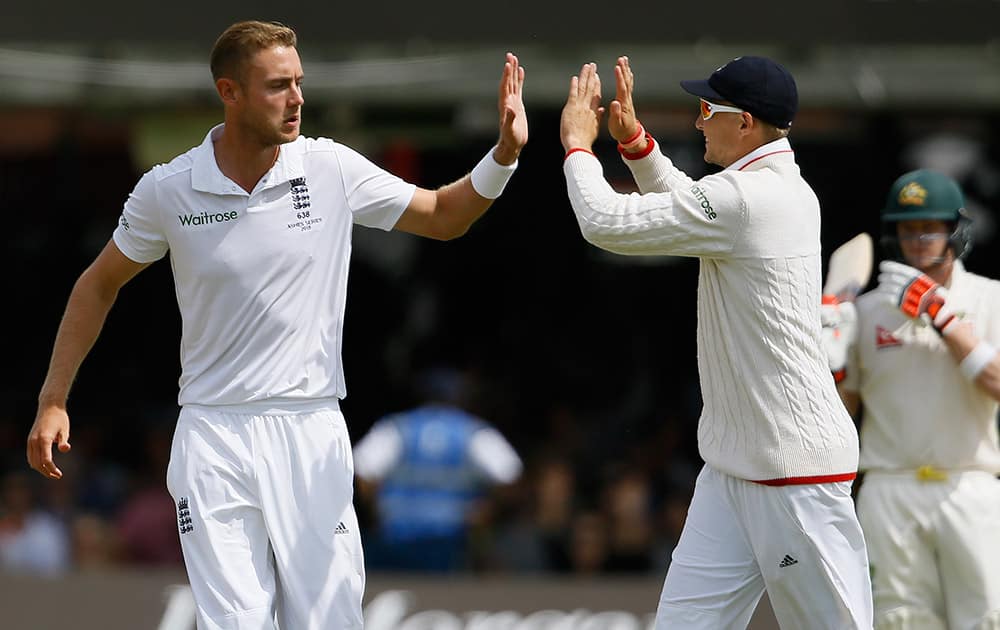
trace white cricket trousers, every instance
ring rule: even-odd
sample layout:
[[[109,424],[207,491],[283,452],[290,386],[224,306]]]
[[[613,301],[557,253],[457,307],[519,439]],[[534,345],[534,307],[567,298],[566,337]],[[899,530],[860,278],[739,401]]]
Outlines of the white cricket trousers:
[[[946,479],[935,481],[920,480],[915,471],[897,472],[868,471],[858,493],[858,513],[869,545],[876,610],[876,628],[883,630],[1000,630],[1000,481],[993,474],[983,471],[948,471]]]
[[[738,630],[746,628],[765,589],[782,630],[872,630],[873,606],[865,543],[851,496],[851,482],[840,482],[805,485],[769,486],[735,478],[705,465],[699,475],[682,534],[672,556],[657,611],[655,626],[657,630]]]
[[[167,486],[177,506],[180,537],[187,572],[197,608],[197,628],[205,630],[362,630],[362,600],[365,578],[358,525],[353,506],[353,463],[349,434],[336,400],[312,401],[307,407],[272,408],[183,406],[175,431],[167,475]]]

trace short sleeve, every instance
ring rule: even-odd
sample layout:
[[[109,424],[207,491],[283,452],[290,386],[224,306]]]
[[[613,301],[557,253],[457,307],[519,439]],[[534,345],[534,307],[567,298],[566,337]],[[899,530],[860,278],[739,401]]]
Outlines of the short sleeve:
[[[138,182],[126,201],[116,229],[113,234],[113,240],[120,250],[129,258],[138,263],[149,263],[160,259],[166,254],[169,248],[163,229],[156,192],[156,181],[153,171],[149,171]]]
[[[519,477],[523,469],[522,461],[507,440],[495,429],[487,427],[476,432],[471,440],[469,450],[471,459],[486,476],[494,483],[511,483]]]
[[[389,230],[393,228],[413,197],[417,187],[376,165],[359,153],[348,147],[337,144],[337,153],[341,166],[345,195],[355,223],[363,226]]]

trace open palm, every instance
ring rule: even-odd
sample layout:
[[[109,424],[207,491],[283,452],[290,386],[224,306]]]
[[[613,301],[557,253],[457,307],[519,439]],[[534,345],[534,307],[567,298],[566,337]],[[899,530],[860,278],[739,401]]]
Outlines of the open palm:
[[[513,53],[507,53],[503,74],[499,88],[498,108],[500,117],[500,145],[506,145],[518,153],[528,140],[528,124],[522,96],[524,80],[524,70],[519,64],[518,58]]]

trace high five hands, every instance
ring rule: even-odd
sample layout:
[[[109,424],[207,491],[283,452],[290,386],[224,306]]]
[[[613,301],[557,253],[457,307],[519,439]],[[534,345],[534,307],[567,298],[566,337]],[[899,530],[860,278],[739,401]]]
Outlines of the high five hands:
[[[579,75],[571,78],[569,94],[561,115],[560,137],[565,150],[580,149],[590,151],[598,135],[601,121],[605,113],[605,108],[601,106],[601,83],[595,63],[583,64]],[[634,78],[627,56],[618,57],[615,68],[616,88],[616,98],[611,102],[608,123],[608,131],[614,139],[620,142],[636,135],[639,129],[632,98]]]
[[[610,103],[608,123],[608,129],[611,136],[620,143],[636,136],[639,132],[639,123],[636,116],[632,96],[634,81],[634,76],[629,63],[628,57],[624,56],[618,58],[614,71],[616,82],[616,98]]]
[[[601,84],[595,63],[585,63],[581,69],[579,76],[572,76],[567,101],[561,113],[560,136],[564,149],[568,152],[573,149],[592,151],[592,146],[598,135],[600,124],[605,111],[601,104]]]
[[[523,100],[524,68],[520,66],[518,58],[508,51],[498,92],[498,106],[500,121],[500,137],[493,157],[498,163],[508,165],[514,162],[528,139],[528,125]]]

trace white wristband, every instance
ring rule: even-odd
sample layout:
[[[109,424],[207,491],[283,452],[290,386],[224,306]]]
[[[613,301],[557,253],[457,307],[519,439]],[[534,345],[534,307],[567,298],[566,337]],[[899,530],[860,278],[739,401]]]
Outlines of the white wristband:
[[[961,362],[959,366],[961,371],[969,380],[974,381],[979,375],[991,362],[999,350],[987,341],[980,341],[966,357]]]
[[[497,146],[493,146],[474,168],[471,172],[471,183],[475,191],[484,198],[495,199],[500,196],[518,164],[517,160],[509,165],[502,165],[496,162],[492,154]]]

